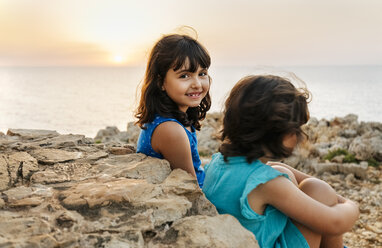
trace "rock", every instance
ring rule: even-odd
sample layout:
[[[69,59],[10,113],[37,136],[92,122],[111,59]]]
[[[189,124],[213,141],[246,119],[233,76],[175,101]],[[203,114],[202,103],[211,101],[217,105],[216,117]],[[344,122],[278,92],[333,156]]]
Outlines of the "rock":
[[[50,148],[56,148],[56,149],[68,147],[73,147],[84,144],[88,143],[92,143],[83,135],[77,135],[69,134],[67,135],[62,135],[56,136],[52,138],[46,139],[38,143],[39,147]]]
[[[119,143],[128,143],[129,141],[130,136],[129,135],[127,132],[120,132],[118,128],[114,126],[110,127],[106,127],[106,129],[103,129],[99,130],[95,138],[94,139],[96,142],[107,143],[113,142],[118,144]]]
[[[363,164],[357,164],[353,163],[347,164],[348,163],[343,164],[333,163],[317,163],[317,162],[312,164],[312,166],[315,172],[320,174],[321,173],[325,172],[336,173],[342,173],[347,174],[351,173],[358,177],[362,179],[366,178],[366,171],[368,167],[367,164],[361,163]]]
[[[63,173],[59,174],[51,170],[47,170],[45,171],[41,171],[33,174],[30,180],[32,183],[37,184],[48,184],[57,183],[66,182],[70,181],[70,177],[67,174]]]
[[[337,155],[339,156],[335,156],[332,160],[331,158],[331,162],[338,163],[343,163],[343,161],[345,157],[345,155]]]
[[[100,178],[86,180],[79,183],[69,189],[62,192],[59,197],[66,208],[70,209],[91,208],[95,208],[108,205],[114,203],[118,204],[129,203],[139,204],[139,202],[150,199],[160,194],[160,188],[156,189],[154,185],[148,183],[144,180],[129,179],[121,178],[102,177]]]
[[[135,149],[132,147],[112,147],[107,150],[112,154],[117,155],[123,155],[130,154],[135,152]]]
[[[318,125],[319,122],[317,118],[313,117],[311,117],[308,122],[307,125],[314,127]]]
[[[11,147],[15,145],[17,146],[17,144],[16,143],[21,139],[17,136],[9,136],[5,135],[7,136],[0,136],[0,149],[4,149],[3,150],[9,147]]]
[[[0,191],[1,191],[8,188],[10,184],[10,177],[8,171],[8,166],[7,161],[4,155],[0,155]]]
[[[110,155],[104,151],[98,151],[93,153],[92,153],[85,158],[81,160],[79,160],[77,161],[85,162],[89,163],[94,162],[102,158],[106,158]]]
[[[357,136],[357,131],[352,129],[345,129],[347,130],[343,130],[339,132],[339,135],[344,137],[347,138],[352,138]]]
[[[18,136],[24,140],[28,140],[43,139],[48,138],[55,137],[59,135],[60,134],[55,131],[46,130],[28,129],[9,129],[7,133],[8,136]]]
[[[373,131],[375,132],[370,132],[363,135],[364,136],[354,138],[352,142],[349,147],[349,151],[354,154],[355,154],[356,159],[361,160],[367,160],[373,158],[377,159],[378,161],[382,161],[382,133],[378,131]]]
[[[171,171],[168,161],[148,157],[135,152],[135,144],[131,143],[139,133],[139,128],[129,123],[127,132],[116,132],[110,135],[115,137],[105,143],[97,144],[81,135],[60,135],[50,131],[45,132],[14,131],[20,136],[0,135],[0,246],[9,247],[223,247],[256,247],[254,237],[231,216],[218,215],[216,209],[205,197],[194,178],[181,169]],[[382,200],[381,167],[370,167],[364,160],[360,164],[322,163],[323,157],[327,153],[338,149],[349,150],[349,146],[359,137],[359,148],[364,146],[372,158],[379,160],[379,144],[382,128],[381,123],[364,123],[358,124],[356,116],[347,116],[329,121],[312,118],[303,129],[308,135],[309,142],[303,143],[294,152],[293,156],[283,161],[328,182],[340,194],[359,203],[361,214],[353,229],[343,235],[345,243],[348,247],[373,247],[382,246],[380,214],[382,210]],[[213,153],[218,145],[209,141],[218,142],[216,134],[221,125],[221,114],[211,114],[203,121],[202,131],[198,134],[206,153]],[[205,164],[210,160],[210,156],[202,158]],[[342,157],[335,157],[333,161],[341,162]]]
[[[201,130],[197,133],[198,143],[198,149],[200,156],[210,156],[214,153],[217,152],[221,142],[219,138],[219,134],[218,133],[222,126],[222,115],[219,113],[210,113],[212,114],[208,114],[206,119],[201,122],[202,126]]]
[[[129,122],[127,125],[127,142],[132,144],[136,144],[139,136],[140,132],[141,129],[136,125],[132,122]]]
[[[11,181],[12,186],[18,182],[24,183],[23,182],[24,180],[28,180],[33,173],[39,170],[38,166],[37,161],[36,159],[25,152],[15,152],[17,153],[13,153],[8,156],[8,169],[10,173]]]
[[[82,158],[83,154],[80,152],[69,152],[64,150],[56,149],[38,149],[30,152],[31,155],[37,159],[39,163],[50,165],[57,163],[67,162],[69,161],[73,161],[77,159]]]
[[[239,222],[235,218],[230,215],[219,215],[214,217],[200,216],[194,216],[188,217],[175,221],[170,229],[168,230],[163,238],[164,241],[169,242],[174,241],[173,246],[162,246],[165,247],[191,247],[189,248],[198,247],[240,247],[244,248],[251,247],[255,248],[259,246],[253,234],[247,230],[242,228]],[[155,248],[155,245],[151,246]]]
[[[4,210],[0,216],[0,236],[4,238],[2,241],[2,245],[9,247],[42,247],[40,242],[52,245],[57,245],[53,238],[50,237],[51,230],[51,226],[47,222],[40,218],[36,217],[29,217],[17,214],[12,214]]]
[[[127,123],[127,131],[123,131],[121,132],[118,128],[114,126],[110,127],[110,126],[103,129],[99,130],[95,138],[93,139],[97,142],[104,143],[112,143],[121,144],[125,143],[136,144],[137,141],[139,136],[140,130],[141,129],[132,122]]]
[[[125,163],[119,163],[118,166],[110,166],[109,164],[108,169],[101,170],[103,174],[107,174],[116,177],[123,177],[137,179],[145,179],[152,183],[161,183],[170,174],[171,170],[168,161],[155,158],[151,157],[147,157],[144,161],[137,161]],[[110,163],[110,161],[105,160],[104,163]],[[155,170],[151,169],[155,167]],[[130,154],[126,156],[131,156]]]

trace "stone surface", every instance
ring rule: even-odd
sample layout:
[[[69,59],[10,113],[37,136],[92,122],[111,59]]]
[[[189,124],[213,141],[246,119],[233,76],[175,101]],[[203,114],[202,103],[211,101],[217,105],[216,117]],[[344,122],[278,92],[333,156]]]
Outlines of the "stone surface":
[[[60,163],[64,162],[73,161],[77,159],[83,158],[83,154],[80,152],[69,152],[64,150],[56,149],[36,149],[38,150],[33,150],[30,152],[32,156],[36,158],[37,159],[39,163],[51,165],[56,163]]]
[[[30,132],[25,131],[16,133],[25,137],[17,136],[17,142],[3,143],[0,159],[0,247],[181,247],[185,239],[195,240],[197,238],[188,235],[197,235],[198,229],[190,233],[185,232],[188,224],[180,224],[176,227],[182,235],[179,239],[171,241],[163,239],[176,221],[197,216],[193,222],[208,226],[208,230],[213,230],[214,225],[221,225],[226,221],[220,219],[215,207],[207,200],[193,177],[183,170],[171,171],[169,162],[141,154],[134,153],[134,147],[115,143],[95,144],[80,135],[67,135],[51,137],[52,132]],[[222,237],[228,237],[230,229],[220,228],[221,237],[217,233],[202,242],[208,247],[214,247],[218,243],[230,248],[234,244],[251,244],[255,238],[246,235],[247,231],[237,223],[227,220],[230,226],[237,225],[235,229],[237,237],[229,240]],[[204,233],[205,238],[209,234]]]
[[[0,155],[0,190],[3,190],[8,188],[10,184],[10,177],[8,171],[8,166],[6,158],[4,155]]]
[[[360,164],[350,163],[351,164],[346,163],[342,164],[336,163],[313,163],[312,165],[315,172],[319,174],[324,173],[322,172],[338,173],[342,173],[346,175],[351,173],[358,177],[362,179],[365,179],[367,174],[366,173],[368,167],[367,162],[365,165],[364,163]]]
[[[54,137],[59,135],[60,134],[55,131],[45,130],[40,130],[34,129],[36,130],[30,129],[9,129],[7,133],[8,136],[18,136],[25,140],[50,138],[50,137]]]
[[[240,223],[235,218],[230,215],[219,215],[214,217],[202,216],[191,216],[175,221],[171,227],[162,238],[165,242],[174,241],[174,243],[165,247],[188,247],[192,248],[203,247],[216,247],[227,248],[231,247],[244,248],[250,247],[259,248],[258,244],[253,234],[248,231],[242,231]],[[159,238],[149,245],[149,247],[155,247],[155,241],[162,240]],[[229,236],[225,234],[229,232]]]
[[[0,135],[0,247],[257,247],[253,235],[246,230],[231,216],[218,215],[216,209],[205,197],[194,178],[182,170],[171,171],[168,161],[148,157],[134,153],[139,130],[135,125],[128,124],[127,132],[115,132],[117,137],[101,143],[80,135],[59,135],[53,131],[15,130],[8,132],[12,135]],[[382,214],[382,179],[381,166],[372,167],[362,160],[352,164],[341,163],[343,156],[334,157],[330,162],[325,161],[324,156],[340,148],[355,155],[349,146],[359,137],[359,147],[366,146],[365,154],[380,163],[379,135],[382,131],[381,123],[359,123],[355,114],[327,121],[312,118],[304,129],[309,136],[309,142],[301,144],[291,157],[285,160],[291,165],[326,181],[340,194],[360,204],[360,217],[351,231],[344,234],[344,243],[349,247],[381,247]],[[208,163],[211,154],[217,151],[220,142],[216,134],[221,126],[221,114],[211,114],[202,124],[202,130],[199,134],[199,148],[201,152],[203,164]]]

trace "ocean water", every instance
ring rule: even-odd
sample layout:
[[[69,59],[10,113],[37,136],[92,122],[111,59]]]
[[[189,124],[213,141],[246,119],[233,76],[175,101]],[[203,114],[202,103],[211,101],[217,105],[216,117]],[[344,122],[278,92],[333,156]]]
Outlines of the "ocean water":
[[[6,132],[8,128],[23,128],[56,130],[60,133],[84,134],[89,137],[94,137],[99,130],[108,126],[117,126],[121,131],[126,130],[126,124],[134,119],[132,114],[137,102],[137,88],[144,77],[144,67],[89,67],[2,67],[0,71],[0,131]],[[344,116],[350,113],[358,115],[360,121],[375,121],[382,122],[382,66],[337,66],[307,67],[296,67],[210,67],[210,74],[213,79],[211,87],[211,94],[213,103],[210,111],[221,111],[226,97],[230,90],[237,81],[244,76],[252,74],[274,74],[289,77],[296,82],[292,73],[305,82],[313,97],[309,107],[312,117],[330,119],[336,116]]]

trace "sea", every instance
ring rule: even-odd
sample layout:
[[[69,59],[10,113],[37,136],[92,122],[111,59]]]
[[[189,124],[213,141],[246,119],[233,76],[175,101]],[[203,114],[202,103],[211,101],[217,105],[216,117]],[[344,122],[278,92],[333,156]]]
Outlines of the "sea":
[[[127,123],[135,120],[133,113],[138,101],[139,89],[144,76],[144,67],[0,67],[0,132],[6,133],[9,128],[38,129],[55,130],[62,134],[83,134],[89,137],[95,137],[98,131],[109,126],[116,126],[121,131],[125,131]],[[290,78],[292,82],[299,86],[305,85],[312,94],[312,98],[309,107],[311,116],[320,119],[324,118],[329,120],[335,117],[342,117],[352,113],[357,115],[359,121],[369,121],[382,122],[382,65],[373,66],[299,66],[287,67],[253,66],[244,67],[234,66],[221,66],[211,67],[209,71],[212,81],[210,92],[212,99],[212,106],[210,112],[222,111],[225,100],[230,90],[239,79],[247,75],[260,74],[273,74]]]

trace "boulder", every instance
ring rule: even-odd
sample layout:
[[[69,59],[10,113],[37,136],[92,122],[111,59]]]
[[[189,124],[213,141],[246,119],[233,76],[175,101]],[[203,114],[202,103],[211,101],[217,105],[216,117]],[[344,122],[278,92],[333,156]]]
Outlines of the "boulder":
[[[71,152],[63,150],[57,149],[37,149],[31,151],[30,154],[37,159],[39,163],[43,164],[52,165],[56,163],[59,163],[71,161],[82,158],[83,156],[82,152]]]
[[[55,131],[47,130],[27,129],[9,129],[7,133],[8,136],[17,136],[24,140],[33,140],[49,138],[58,136],[60,134]]]
[[[379,161],[382,161],[382,132],[376,131],[372,131],[374,132],[369,132],[355,138],[354,139],[349,146],[349,151],[354,154],[355,154],[356,159],[361,160],[367,160],[373,158]]]
[[[367,163],[356,164],[354,163],[342,163],[344,164],[338,163],[323,163],[315,162],[311,164],[313,168],[316,173],[321,174],[325,172],[336,173],[350,174],[351,173],[358,177],[362,179],[365,179],[368,166]]]

